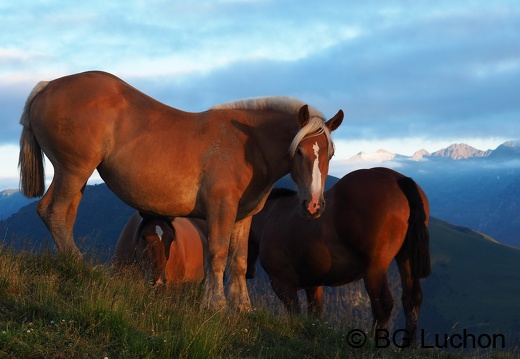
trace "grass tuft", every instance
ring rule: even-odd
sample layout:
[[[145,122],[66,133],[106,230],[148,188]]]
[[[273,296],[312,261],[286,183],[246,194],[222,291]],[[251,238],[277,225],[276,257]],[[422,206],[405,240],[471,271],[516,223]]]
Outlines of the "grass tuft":
[[[255,358],[456,358],[462,356],[434,350],[398,350],[394,347],[379,349],[369,344],[361,348],[348,346],[346,334],[351,329],[346,325],[332,325],[302,317],[276,316],[267,308],[241,314],[225,310],[210,312],[199,309],[202,296],[202,286],[188,286],[155,290],[137,268],[118,269],[51,253],[15,253],[0,247],[0,358]]]

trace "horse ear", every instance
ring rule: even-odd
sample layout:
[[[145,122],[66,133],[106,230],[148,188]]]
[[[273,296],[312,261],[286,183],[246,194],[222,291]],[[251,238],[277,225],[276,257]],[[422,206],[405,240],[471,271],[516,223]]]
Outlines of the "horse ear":
[[[343,121],[344,115],[343,111],[340,109],[336,115],[328,121],[326,122],[326,126],[328,127],[331,132],[337,129]]]
[[[300,109],[298,115],[298,120],[300,124],[300,127],[304,127],[308,123],[310,115],[309,113],[308,106],[309,105],[303,105]]]

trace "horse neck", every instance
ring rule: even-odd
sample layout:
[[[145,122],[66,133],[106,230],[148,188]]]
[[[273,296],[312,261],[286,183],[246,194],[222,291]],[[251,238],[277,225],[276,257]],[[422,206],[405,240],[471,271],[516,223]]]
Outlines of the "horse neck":
[[[292,159],[289,152],[290,145],[299,128],[297,120],[295,116],[286,114],[282,116],[275,116],[266,120],[258,129],[255,133],[257,144],[263,156],[264,162],[267,166],[268,175],[272,178],[272,184],[290,172],[292,163]]]

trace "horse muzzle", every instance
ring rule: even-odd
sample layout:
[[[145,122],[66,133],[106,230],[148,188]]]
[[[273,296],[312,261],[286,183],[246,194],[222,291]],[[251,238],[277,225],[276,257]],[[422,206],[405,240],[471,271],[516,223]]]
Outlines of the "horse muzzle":
[[[312,201],[303,200],[302,204],[302,208],[304,216],[308,218],[319,218],[324,210],[325,208],[325,202],[323,199],[317,200],[310,200]]]

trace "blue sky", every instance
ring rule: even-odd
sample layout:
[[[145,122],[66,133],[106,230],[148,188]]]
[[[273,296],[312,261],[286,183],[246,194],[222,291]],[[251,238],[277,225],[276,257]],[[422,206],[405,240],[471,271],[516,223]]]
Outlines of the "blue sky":
[[[104,70],[113,73],[146,93],[169,105],[188,111],[202,111],[214,104],[251,96],[282,95],[297,97],[315,106],[330,117],[340,108],[345,111],[345,120],[334,136],[337,148],[336,161],[348,158],[361,151],[372,152],[380,148],[407,155],[422,148],[432,152],[456,142],[464,142],[480,149],[495,148],[505,140],[520,139],[520,4],[517,0],[473,1],[304,1],[223,0],[217,1],[78,1],[0,1],[0,188],[17,186],[17,161],[20,127],[18,120],[26,97],[37,82],[92,69]]]

